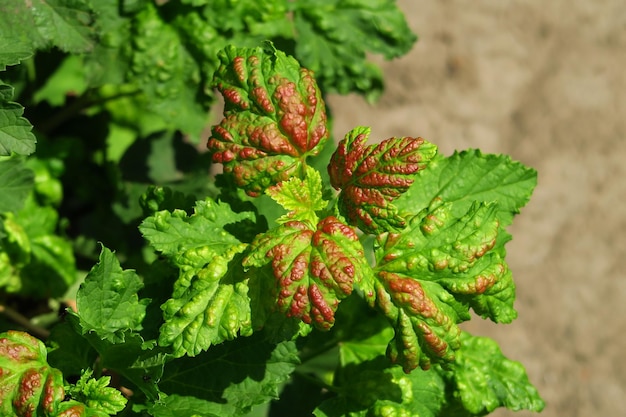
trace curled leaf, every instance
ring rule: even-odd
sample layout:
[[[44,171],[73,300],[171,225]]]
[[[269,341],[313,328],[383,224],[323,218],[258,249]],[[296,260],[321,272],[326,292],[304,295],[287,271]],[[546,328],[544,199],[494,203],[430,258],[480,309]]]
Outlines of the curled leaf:
[[[401,364],[407,372],[418,366],[427,369],[432,361],[448,363],[454,360],[455,352],[460,346],[460,330],[456,324],[469,318],[469,307],[503,309],[507,311],[512,310],[513,294],[507,289],[511,283],[510,275],[501,250],[495,247],[500,228],[496,215],[498,207],[494,204],[475,203],[461,218],[453,215],[453,205],[435,199],[429,207],[410,219],[406,228],[401,233],[384,233],[378,237],[376,250],[377,262],[374,281],[375,295],[369,299],[371,304],[376,304],[391,322],[397,333],[388,348],[388,353],[393,361]]]
[[[228,47],[218,53],[221,64],[215,75],[215,84],[224,97],[225,102],[224,119],[213,130],[207,146],[213,154],[213,161],[224,164],[224,172],[234,177],[236,183],[252,196],[257,196],[268,187],[281,181],[286,180],[299,171],[306,157],[317,154],[329,136],[326,124],[326,114],[323,99],[311,72],[299,66],[298,61],[271,47],[257,49]]]
[[[141,224],[140,229],[153,247],[167,258],[171,264],[179,269],[179,275],[174,285],[172,296],[161,306],[165,323],[160,328],[159,345],[173,347],[175,356],[194,356],[214,345],[241,335],[249,335],[252,331],[250,300],[248,296],[248,281],[240,265],[240,253],[247,247],[225,229],[241,229],[242,221],[249,220],[255,216],[250,212],[236,213],[225,203],[206,200],[197,202],[191,215],[182,210],[156,212]]]
[[[473,415],[485,415],[502,406],[514,411],[525,409],[538,412],[544,408],[545,404],[536,389],[530,382],[523,365],[518,362],[506,358],[495,341],[485,337],[476,337],[465,332],[461,334],[461,347],[458,352],[452,371],[444,374],[452,387],[454,402],[460,402],[463,408]]]
[[[239,335],[249,336],[252,332],[250,301],[248,294],[248,282],[232,260],[247,246],[245,244],[231,246],[225,254],[216,256],[205,250],[203,255],[205,266],[199,269],[194,265],[196,256],[189,256],[190,265],[181,264],[181,275],[176,283],[172,297],[161,306],[165,322],[160,329],[159,344],[163,346],[173,346],[175,356],[194,356],[206,350],[212,345],[236,338]],[[185,256],[181,256],[180,262],[184,262]]]
[[[407,190],[413,181],[413,175],[424,168],[430,159],[436,155],[437,147],[420,138],[390,138],[376,145],[365,146],[370,132],[370,128],[360,127],[354,129],[339,143],[338,148],[333,155],[328,169],[332,186],[336,189],[341,189],[339,200],[341,213],[349,219],[350,223],[369,233],[401,230],[405,225],[405,221],[391,202]]]
[[[244,260],[244,267],[261,267],[270,263],[276,280],[278,309],[289,317],[299,317],[306,323],[311,323],[321,329],[329,329],[334,323],[334,315],[340,301],[352,292],[353,286],[370,267],[365,261],[363,249],[354,230],[331,216],[320,221],[315,230],[302,221],[289,221],[260,236],[252,243],[251,252]]]

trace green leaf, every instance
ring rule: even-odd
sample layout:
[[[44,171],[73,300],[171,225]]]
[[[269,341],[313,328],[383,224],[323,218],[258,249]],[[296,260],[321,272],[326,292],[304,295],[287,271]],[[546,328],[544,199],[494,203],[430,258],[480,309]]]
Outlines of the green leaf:
[[[228,47],[219,53],[221,64],[215,75],[214,83],[225,99],[224,118],[219,125],[213,127],[208,146],[213,155],[213,161],[224,164],[224,172],[234,177],[236,184],[252,196],[256,196],[270,186],[299,174],[305,158],[318,154],[329,135],[326,124],[326,114],[323,99],[311,72],[301,67],[296,60],[270,46],[263,48],[242,48]]]
[[[314,71],[325,92],[337,91],[342,94],[355,91],[365,95],[371,101],[375,100],[382,92],[382,74],[379,68],[366,61],[366,54],[371,53],[378,53],[389,59],[397,57],[409,51],[417,38],[411,31],[402,12],[396,5],[394,0],[322,0],[302,0],[294,3],[294,19],[296,34],[296,55],[303,65]]]
[[[30,169],[26,168],[23,162],[18,159],[12,159],[8,160],[0,160],[0,213],[7,212],[16,212],[22,208],[27,197],[33,188],[34,182],[34,174]]]
[[[263,332],[259,332],[250,337],[241,338],[212,347],[209,351],[193,358],[181,358],[167,364],[159,385],[163,391],[173,395],[192,397],[221,405],[220,410],[213,405],[207,408],[207,412],[223,416],[241,416],[249,412],[252,406],[267,402],[278,397],[279,388],[289,377],[299,362],[298,353],[295,342],[287,341],[276,344],[267,341]]]
[[[35,151],[36,137],[31,133],[32,125],[23,116],[24,108],[20,105],[14,102],[10,101],[13,96],[13,88],[0,82],[0,156],[6,156],[14,153],[22,155],[29,155]]]
[[[150,415],[154,417],[221,417],[227,415],[235,416],[232,414],[225,414],[223,410],[228,408],[226,404],[221,404],[200,399],[192,396],[174,395],[170,395],[165,398],[158,401],[150,406],[149,411]]]
[[[207,199],[203,201],[197,201],[194,209],[195,213],[189,217],[185,211],[177,209],[172,212],[166,211],[160,211],[145,219],[138,228],[155,249],[172,260],[178,266],[178,256],[185,258],[185,252],[195,249],[209,251],[206,255],[200,255],[201,259],[194,263],[199,267],[203,266],[204,258],[209,258],[214,255],[221,255],[227,252],[231,246],[241,243],[236,237],[224,230],[229,224],[235,227],[240,222],[246,220],[254,220],[254,214],[250,212],[235,213],[228,204]],[[191,253],[185,259],[181,260],[182,264],[189,265]]]
[[[3,2],[0,6],[0,33],[4,39],[13,39],[23,44],[31,53],[36,49],[42,48],[46,46],[46,42],[42,37],[38,30],[34,30],[35,26],[32,10],[28,2],[14,1],[9,2]],[[25,53],[26,49],[24,49],[18,44],[13,47],[21,49]],[[7,63],[9,66],[13,63]]]
[[[89,86],[98,87],[106,84],[117,85],[124,83],[130,66],[129,47],[129,39],[133,39],[130,32],[133,13],[125,13],[123,2],[97,1],[91,1],[90,5],[94,19],[93,26],[97,35],[97,39],[90,53],[80,56],[84,61],[84,70]]]
[[[341,300],[350,294],[355,283],[359,282],[363,275],[370,273],[371,269],[365,260],[362,246],[354,229],[330,215],[318,223],[315,229],[305,223],[298,221],[289,221],[257,237],[251,246],[250,254],[242,261],[245,267],[262,267],[270,262],[276,280],[278,299],[278,309],[289,317],[296,317],[308,324],[312,323],[318,328],[326,330],[333,326],[335,312]]]
[[[151,185],[140,197],[140,204],[146,216],[153,215],[157,212],[165,210],[171,212],[177,209],[187,210],[193,208],[195,201],[194,196],[187,195],[179,191],[173,190],[171,188]]]
[[[505,407],[513,411],[526,410],[539,412],[546,406],[534,386],[529,381],[525,369],[520,363],[506,358],[502,353],[496,342],[486,337],[474,337],[464,331],[461,336],[462,345],[458,352],[453,368],[444,374],[450,381],[453,387],[453,401],[461,404],[463,408],[473,415],[485,415],[500,407]]]
[[[52,45],[57,47],[66,52],[75,53],[90,52],[94,46],[94,39],[93,18],[91,8],[88,2],[83,0],[33,0],[31,10],[39,34]]]
[[[132,19],[130,31],[130,51],[126,53],[129,60],[128,80],[134,84],[142,93],[140,108],[145,108],[162,119],[171,130],[180,130],[197,138],[208,122],[207,100],[212,97],[212,92],[203,85],[199,65],[194,58],[195,52],[188,49],[190,45],[185,40],[185,36],[179,32],[173,23],[160,15],[156,5],[148,3]],[[203,24],[203,20],[195,21],[181,13],[177,17],[181,26],[188,25],[195,27]],[[211,47],[212,55],[201,54],[198,60],[214,61],[215,48]],[[207,37],[204,42],[210,43]],[[191,15],[198,17],[197,13]]]
[[[33,55],[33,49],[29,43],[18,38],[12,37],[7,37],[3,36],[2,41],[3,42],[2,51],[0,51],[0,71],[6,70],[6,65],[17,65],[23,60]]]
[[[228,252],[222,255],[212,255],[208,251],[201,256],[205,265],[199,269],[195,264],[196,257],[189,266],[181,265],[181,276],[175,284],[172,298],[162,305],[163,314],[165,322],[160,330],[159,345],[164,346],[172,346],[176,357],[184,355],[195,356],[215,344],[234,339],[239,335],[248,336],[252,333],[252,324],[250,302],[248,294],[248,283],[241,269],[241,257],[235,256],[245,249],[246,245],[230,245]]]
[[[400,367],[391,366],[385,358],[380,357],[360,363],[343,366],[336,372],[334,384],[338,385],[340,395],[324,402],[315,410],[314,414],[319,417],[351,416],[368,417],[406,416],[433,417],[439,416],[445,400],[444,396],[445,386],[443,378],[436,372],[416,370],[406,375]]]
[[[460,218],[453,214],[453,204],[435,199],[427,209],[410,219],[406,228],[400,233],[385,233],[378,237],[375,250],[377,261],[375,282],[376,300],[371,299],[388,318],[396,330],[395,338],[390,343],[388,352],[392,360],[401,364],[407,372],[418,366],[427,369],[432,361],[452,362],[460,343],[460,330],[456,324],[469,318],[469,300],[477,296],[489,297],[488,291],[498,283],[511,284],[507,279],[508,269],[501,251],[494,248],[500,227],[496,218],[497,206],[476,203]],[[513,311],[514,292],[507,292],[510,297],[502,301]]]
[[[129,330],[122,331],[120,338],[124,340],[123,344],[116,341],[102,338],[95,332],[85,333],[80,318],[76,313],[71,312],[66,316],[66,320],[76,334],[85,334],[81,335],[97,353],[101,367],[107,369],[112,370],[121,375],[127,380],[131,382],[152,401],[156,401],[160,397],[160,392],[156,384],[163,374],[163,368],[168,356],[163,350],[157,347],[155,341],[145,341],[139,333]]]
[[[405,137],[388,139],[376,145],[365,146],[370,132],[370,128],[358,127],[349,132],[341,142],[333,155],[328,169],[332,186],[336,189],[342,189],[339,198],[339,206],[342,213],[349,219],[350,223],[369,233],[398,230],[404,228],[405,222],[391,202],[407,190],[413,181],[414,174],[424,169],[437,152],[436,147],[420,138]]]
[[[8,267],[13,278],[5,276],[3,280],[8,280],[8,289],[26,295],[41,297],[61,297],[76,280],[75,262],[71,242],[55,234],[58,224],[58,214],[54,208],[45,206],[39,206],[32,195],[27,198],[23,208],[15,214],[7,212],[4,216],[3,227],[7,237],[1,241],[4,250],[8,256],[0,258],[0,269],[6,272]]]
[[[111,380],[111,376],[104,376],[98,379],[92,378],[93,371],[87,369],[81,376],[77,383],[68,390],[68,394],[73,398],[83,403],[88,407],[108,415],[112,415],[116,414],[124,409],[127,401],[120,391],[109,386]]]
[[[293,26],[287,17],[288,11],[288,3],[283,0],[268,0],[261,2],[253,0],[212,0],[196,1],[196,3],[202,2],[207,4],[203,9],[203,14],[206,19],[206,25],[214,29],[219,36],[224,38],[224,45],[218,45],[220,49],[228,44],[233,44],[239,46],[258,46],[263,40],[279,38],[289,39],[293,37]],[[202,41],[198,35],[195,42]]]
[[[537,181],[537,171],[512,160],[509,156],[503,155],[483,154],[477,150],[469,150],[458,153],[446,158],[439,157],[431,162],[428,168],[420,173],[408,191],[395,202],[398,209],[414,213],[430,204],[433,198],[440,197],[443,201],[455,203],[453,209],[454,215],[462,215],[476,201],[491,202],[496,201],[498,205],[498,218],[503,228],[511,223],[514,216],[528,201]]]
[[[48,349],[48,362],[53,366],[61,370],[66,377],[76,377],[81,375],[83,370],[87,369],[93,365],[97,359],[98,355],[96,351],[92,349],[87,340],[80,335],[80,326],[78,326],[79,332],[76,332],[68,320],[64,320],[54,326],[51,330],[50,335],[46,342]]]
[[[67,290],[77,279],[75,261],[72,245],[67,239],[51,233],[46,235],[33,237],[30,239],[32,256],[31,261],[22,271],[22,280],[26,283],[25,287],[31,294],[48,295],[52,297],[58,297],[63,295]],[[28,230],[30,236],[32,232]]]
[[[194,215],[189,216],[184,210],[161,211],[146,219],[140,226],[141,231],[155,249],[167,257],[173,265],[179,268],[180,274],[174,285],[172,296],[162,306],[165,323],[160,330],[159,343],[163,346],[173,346],[175,356],[189,355],[194,356],[207,349],[212,345],[231,340],[239,335],[249,335],[252,330],[250,299],[248,295],[248,278],[244,276],[238,254],[247,247],[224,229],[237,228],[241,221],[254,219],[252,212],[234,213],[228,204],[208,200],[196,202]]]
[[[290,212],[276,220],[281,224],[291,220],[295,220],[307,222],[313,225],[317,224],[318,218],[315,212],[324,209],[328,203],[322,199],[322,181],[319,172],[311,167],[307,167],[307,174],[305,180],[295,177],[271,187],[266,190],[266,193],[287,210]]]
[[[144,299],[140,300],[137,293],[143,286],[141,279],[133,270],[123,270],[114,254],[110,250],[103,246],[100,255],[98,264],[91,269],[77,293],[77,309],[83,334],[94,332],[101,338],[112,343],[125,343],[124,331],[129,330],[137,331],[142,329],[141,323],[145,315],[146,306],[150,300]]]
[[[84,60],[82,56],[70,55],[64,59],[54,73],[47,78],[45,84],[34,94],[33,98],[36,103],[43,101],[47,102],[52,106],[60,106],[64,105],[68,96],[80,96],[85,92],[88,86],[86,77]]]

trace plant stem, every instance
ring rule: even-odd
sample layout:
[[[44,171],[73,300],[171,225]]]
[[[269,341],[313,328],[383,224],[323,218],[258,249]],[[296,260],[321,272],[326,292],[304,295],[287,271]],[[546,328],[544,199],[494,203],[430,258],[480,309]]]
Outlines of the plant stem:
[[[334,393],[340,394],[344,391],[342,388],[331,385],[325,382],[319,378],[314,376],[310,374],[299,371],[294,371],[298,376],[322,388]]]
[[[0,314],[3,314],[11,320],[16,323],[25,328],[29,332],[35,336],[41,339],[47,339],[51,333],[46,329],[41,327],[34,324],[24,316],[15,310],[7,306],[0,304]]]

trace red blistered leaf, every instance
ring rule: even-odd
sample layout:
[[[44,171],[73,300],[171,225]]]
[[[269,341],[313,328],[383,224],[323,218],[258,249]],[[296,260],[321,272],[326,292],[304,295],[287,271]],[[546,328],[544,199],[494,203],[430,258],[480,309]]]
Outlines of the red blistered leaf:
[[[377,275],[377,304],[381,310],[390,320],[397,333],[388,346],[388,354],[392,362],[401,364],[405,372],[409,372],[419,366],[425,369],[429,369],[432,357],[444,362],[454,360],[454,350],[458,349],[460,330],[453,319],[451,319],[441,307],[423,287],[419,281],[409,277],[384,271],[380,271]]]
[[[298,317],[320,329],[328,329],[334,324],[334,315],[341,299],[351,294],[354,285],[370,266],[365,263],[363,249],[353,228],[330,216],[319,222],[314,230],[307,223],[299,221],[289,221],[259,237],[252,243],[252,252],[244,261],[244,265],[259,267],[270,263],[276,280],[278,309],[290,317]]]
[[[325,106],[319,90],[311,72],[299,66],[297,61],[274,49],[229,47],[220,52],[221,65],[215,75],[215,85],[225,98],[224,118],[219,125],[214,126],[207,146],[213,154],[213,161],[224,164],[225,173],[233,176],[236,183],[250,195],[256,196],[269,186],[290,178],[301,166],[306,157],[317,154],[329,136],[326,124]]]
[[[63,378],[60,371],[49,366],[46,362],[47,351],[43,343],[26,333],[15,331],[0,334],[0,415],[34,416],[40,408],[50,415],[55,415],[58,406],[64,397]]]
[[[389,344],[388,353],[392,361],[400,363],[407,372],[418,366],[428,368],[432,362],[448,363],[454,360],[455,352],[459,347],[460,334],[459,323],[470,318],[469,312],[470,306],[479,314],[504,321],[511,313],[513,297],[509,271],[496,244],[500,229],[496,204],[475,203],[461,216],[455,215],[453,204],[444,202],[436,197],[428,207],[407,220],[407,227],[400,232],[379,234],[374,248],[377,260],[374,283],[375,296],[368,299],[371,305],[376,305],[390,321],[395,330],[395,337]]]
[[[349,220],[351,225],[356,225],[364,231],[371,233],[382,231],[403,229],[405,222],[391,202],[407,190],[413,181],[413,175],[425,167],[428,162],[435,156],[437,148],[421,138],[390,138],[376,145],[365,146],[370,132],[370,128],[360,127],[349,132],[339,145],[332,158],[328,169],[332,186],[341,191],[339,198],[340,210]]]

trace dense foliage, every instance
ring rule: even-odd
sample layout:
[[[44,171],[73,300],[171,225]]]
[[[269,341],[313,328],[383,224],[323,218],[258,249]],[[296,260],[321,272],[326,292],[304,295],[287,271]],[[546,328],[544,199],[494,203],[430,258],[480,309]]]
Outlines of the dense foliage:
[[[23,416],[348,416],[482,416],[499,407],[540,411],[544,404],[520,364],[505,358],[494,341],[463,332],[458,325],[470,319],[470,312],[504,324],[516,318],[514,282],[505,260],[506,228],[528,200],[536,181],[536,172],[505,156],[469,150],[446,157],[423,138],[390,138],[368,146],[369,128],[356,126],[337,146],[331,138],[323,92],[358,92],[374,100],[383,87],[380,71],[365,59],[368,52],[391,58],[404,54],[416,39],[392,0],[265,1],[145,0],[31,0],[0,3],[0,313],[0,414]],[[223,116],[217,119],[216,90],[224,98]],[[220,120],[207,132],[211,119]]]

